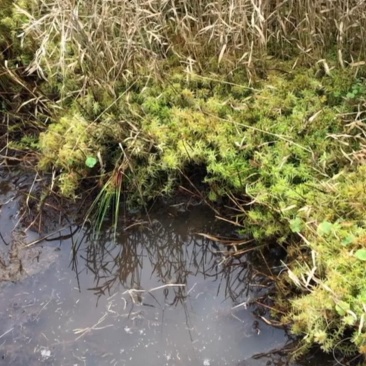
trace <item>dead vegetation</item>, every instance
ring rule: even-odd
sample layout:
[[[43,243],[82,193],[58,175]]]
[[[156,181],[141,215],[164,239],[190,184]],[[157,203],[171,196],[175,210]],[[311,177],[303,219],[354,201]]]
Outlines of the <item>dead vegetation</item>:
[[[347,64],[364,63],[366,31],[366,5],[365,1],[321,0],[298,1],[294,0],[232,0],[228,1],[188,0],[143,0],[127,1],[115,0],[107,1],[99,0],[77,3],[72,0],[61,1],[39,0],[29,9],[17,5],[17,10],[28,19],[22,34],[25,39],[31,38],[37,46],[34,59],[26,70],[30,74],[37,72],[41,78],[52,79],[57,74],[61,81],[61,93],[70,92],[68,75],[78,75],[79,89],[73,90],[76,95],[81,92],[80,88],[103,88],[115,96],[118,84],[142,72],[160,75],[158,60],[168,57],[176,58],[190,70],[194,68],[202,70],[210,63],[219,68],[223,59],[232,68],[245,67],[249,77],[255,76],[264,58],[271,56],[287,59],[297,57],[298,61],[317,62],[330,52],[336,54],[340,65],[344,68]]]

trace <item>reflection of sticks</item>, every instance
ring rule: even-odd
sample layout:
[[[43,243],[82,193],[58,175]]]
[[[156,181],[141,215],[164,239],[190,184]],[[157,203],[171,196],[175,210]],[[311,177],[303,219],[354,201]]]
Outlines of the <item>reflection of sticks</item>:
[[[231,316],[242,323],[245,323],[245,321],[241,319],[237,316],[231,312]]]
[[[40,243],[44,241],[55,234],[60,232],[72,226],[71,224],[63,227],[45,235],[23,246],[26,248],[33,246]],[[59,239],[60,238],[55,238],[55,240]],[[78,229],[78,228],[74,231],[76,232]],[[74,234],[73,232],[72,234]]]
[[[184,287],[187,285],[183,284],[167,284],[165,285],[159,286],[151,289],[146,292],[150,292],[154,291],[168,287]]]
[[[0,237],[3,242],[7,247],[9,244],[10,243],[6,242],[2,234],[0,232]]]
[[[0,336],[0,339],[13,330],[15,328],[12,328],[8,330]]]
[[[105,313],[98,321],[97,323],[90,327],[84,328],[78,328],[73,330],[74,334],[81,334],[74,340],[77,340],[81,338],[85,335],[89,333],[93,330],[99,330],[107,328],[113,326],[112,324],[101,327],[98,327],[98,325],[102,323],[106,318],[108,314],[109,313]]]
[[[231,310],[233,310],[237,308],[242,307],[245,309],[247,309],[248,305],[248,301],[245,301],[231,308]]]
[[[193,289],[194,289],[197,284],[196,282],[189,290],[187,293],[187,297]]]
[[[133,303],[136,304],[137,300],[139,299],[136,294],[138,293],[142,293],[146,291],[144,290],[131,289],[124,291],[122,294],[122,295],[127,294],[129,294]]]
[[[184,287],[187,285],[183,284],[164,284],[166,285],[159,286],[148,290],[130,289],[123,292],[122,295],[127,294],[129,294],[134,304],[135,304],[137,299],[136,294],[141,293],[148,293],[169,287]]]

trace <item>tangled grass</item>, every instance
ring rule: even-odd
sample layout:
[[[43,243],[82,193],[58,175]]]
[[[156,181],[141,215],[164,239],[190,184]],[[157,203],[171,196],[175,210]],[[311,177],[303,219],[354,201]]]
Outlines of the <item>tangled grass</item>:
[[[26,38],[32,38],[37,45],[35,56],[28,68],[29,73],[37,72],[42,78],[52,79],[56,76],[62,79],[61,93],[78,92],[82,89],[107,90],[114,96],[123,82],[141,73],[162,76],[158,61],[164,58],[177,59],[190,70],[194,67],[199,70],[206,70],[208,62],[219,68],[222,61],[226,60],[232,69],[244,67],[250,79],[256,76],[264,57],[269,56],[285,59],[297,59],[313,64],[331,52],[335,53],[341,66],[364,61],[366,22],[364,16],[366,5],[363,1],[323,0],[298,1],[294,0],[233,0],[227,1],[191,0],[143,0],[127,1],[123,0],[76,2],[72,0],[62,1],[38,0],[30,3],[28,10],[18,5],[17,10],[28,19],[23,34]],[[78,90],[69,89],[69,84],[78,81]]]

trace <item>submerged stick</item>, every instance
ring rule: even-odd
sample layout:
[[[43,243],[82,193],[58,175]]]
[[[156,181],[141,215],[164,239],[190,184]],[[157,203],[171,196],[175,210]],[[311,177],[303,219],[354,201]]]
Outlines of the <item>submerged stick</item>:
[[[45,240],[52,236],[53,235],[58,233],[72,226],[72,224],[65,226],[52,232],[45,235],[29,243],[24,246],[25,248],[33,246],[40,243]],[[60,238],[55,238],[55,240],[59,239]],[[76,232],[78,229],[74,231]],[[70,234],[73,235],[74,233]]]
[[[183,284],[167,284],[165,285],[159,286],[151,289],[146,292],[150,292],[154,291],[168,287],[184,287],[187,285]]]
[[[10,329],[3,333],[0,337],[0,339],[13,330],[15,328],[10,328]]]
[[[105,313],[98,321],[97,323],[90,327],[84,328],[77,328],[73,330],[73,331],[75,335],[80,334],[75,340],[76,341],[83,337],[85,335],[89,333],[94,330],[100,330],[114,326],[112,325],[114,324],[110,324],[100,327],[97,326],[102,323],[106,318],[108,314],[109,313]]]

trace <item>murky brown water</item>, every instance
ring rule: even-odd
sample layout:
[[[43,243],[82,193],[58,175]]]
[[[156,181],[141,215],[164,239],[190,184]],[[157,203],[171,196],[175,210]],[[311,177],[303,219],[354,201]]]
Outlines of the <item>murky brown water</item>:
[[[215,223],[210,212],[197,206],[173,218],[167,210],[158,209],[150,216],[151,224],[142,223],[129,230],[118,229],[115,243],[113,232],[105,230],[97,240],[91,240],[87,232],[65,239],[73,227],[59,233],[64,238],[43,242],[31,248],[32,252],[22,270],[22,274],[17,282],[1,281],[0,320],[0,365],[86,365],[171,366],[175,365],[236,366],[285,365],[287,361],[270,351],[283,347],[290,339],[283,330],[270,327],[253,313],[252,300],[262,295],[263,289],[253,279],[251,265],[244,259],[227,262],[220,251],[226,249],[196,234],[200,232],[216,233],[228,230]],[[5,255],[14,239],[12,229],[19,219],[16,195],[4,182],[0,187],[0,231],[5,242],[0,242],[1,252]],[[331,360],[309,357],[302,365],[331,365]],[[37,236],[29,232],[24,240],[29,242]],[[251,358],[260,353],[270,353],[265,357],[257,359]]]

